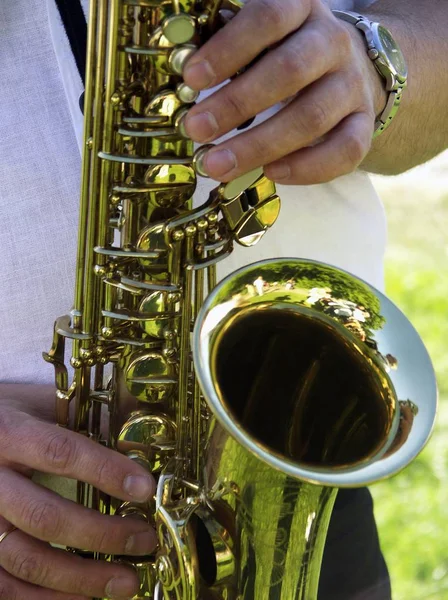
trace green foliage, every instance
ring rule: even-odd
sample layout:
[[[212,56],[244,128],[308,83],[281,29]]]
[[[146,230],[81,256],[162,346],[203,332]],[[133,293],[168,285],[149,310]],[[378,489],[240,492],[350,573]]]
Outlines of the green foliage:
[[[389,247],[386,265],[387,292],[411,320],[426,343],[435,365],[440,393],[440,406],[438,420],[433,437],[428,445],[412,465],[393,479],[372,487],[381,542],[392,577],[394,600],[448,600],[448,550],[447,533],[448,511],[448,265],[446,249],[446,229],[442,226],[448,217],[448,198],[433,192],[424,195],[403,184],[404,195],[397,192],[392,183],[389,193],[385,182],[383,195],[389,218]]]

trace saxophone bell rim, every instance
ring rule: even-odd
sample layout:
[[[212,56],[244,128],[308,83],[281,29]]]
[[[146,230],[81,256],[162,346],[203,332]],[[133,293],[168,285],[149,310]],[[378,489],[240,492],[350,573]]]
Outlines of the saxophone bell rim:
[[[314,484],[341,488],[360,487],[391,477],[407,466],[421,451],[429,439],[433,429],[437,407],[437,387],[434,371],[427,351],[417,332],[404,315],[387,297],[366,282],[339,268],[314,260],[291,258],[261,260],[243,267],[224,278],[209,295],[199,313],[194,327],[192,348],[197,377],[207,403],[219,424],[235,439],[252,454],[258,457],[261,461],[295,479]],[[385,330],[377,333],[376,341],[387,348],[391,338],[400,349],[399,356],[400,368],[388,374],[397,393],[396,399],[409,401],[409,394],[404,399],[403,392],[415,389],[415,395],[412,399],[415,410],[412,426],[406,439],[394,449],[394,438],[403,416],[398,409],[393,419],[390,436],[375,455],[360,464],[337,468],[317,466],[299,463],[291,460],[261,443],[236,421],[234,416],[221,398],[212,374],[211,358],[216,334],[229,317],[230,311],[236,309],[226,294],[226,289],[232,290],[232,298],[243,292],[248,279],[252,274],[265,278],[271,268],[295,270],[299,278],[302,269],[314,268],[328,276],[340,274],[349,281],[356,281],[367,290],[377,300],[386,319]],[[393,332],[399,328],[403,338],[393,340]],[[406,385],[403,381],[403,372],[412,379]],[[221,314],[219,318],[212,312],[216,307]],[[294,311],[292,302],[288,309]],[[225,303],[230,305],[226,310]]]

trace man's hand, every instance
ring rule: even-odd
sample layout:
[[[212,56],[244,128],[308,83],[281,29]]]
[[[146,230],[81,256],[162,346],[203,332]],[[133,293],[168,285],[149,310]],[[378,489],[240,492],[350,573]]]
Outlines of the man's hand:
[[[284,101],[284,108],[264,122],[215,147],[206,154],[204,161],[205,171],[215,180],[228,181],[256,167],[263,166],[268,177],[283,184],[305,184],[322,183],[352,171],[363,161],[371,146],[375,118],[383,109],[387,100],[383,84],[367,54],[364,40],[355,27],[336,18],[322,0],[251,0],[240,12],[190,59],[184,70],[184,79],[189,86],[197,90],[203,90],[220,84],[254,61],[263,51],[269,50],[242,74],[191,109],[185,120],[186,131],[193,140],[202,143],[214,141],[261,112]]]
[[[6,531],[11,524],[18,528],[0,543],[0,598],[11,600],[80,600],[87,597],[130,598],[138,591],[138,581],[135,573],[125,566],[88,560],[51,547],[49,543],[117,555],[146,555],[156,547],[155,531],[147,524],[136,519],[106,516],[62,498],[28,479],[34,470],[87,482],[109,495],[125,501],[144,503],[154,494],[154,482],[144,469],[127,458],[75,433],[58,427],[51,422],[50,396],[48,388],[33,386],[0,386],[0,534]]]

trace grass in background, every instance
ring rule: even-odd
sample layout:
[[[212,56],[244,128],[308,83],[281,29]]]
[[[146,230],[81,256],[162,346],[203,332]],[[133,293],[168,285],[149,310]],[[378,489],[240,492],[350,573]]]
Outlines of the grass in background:
[[[440,395],[439,414],[434,434],[429,444],[412,465],[396,477],[373,487],[377,520],[383,550],[391,572],[394,600],[448,600],[448,322],[448,166],[445,158],[443,165],[436,161],[435,166],[421,169],[419,178],[414,174],[392,179],[375,178],[374,182],[385,203],[389,222],[389,245],[386,263],[387,294],[399,305],[417,329],[428,347],[437,373]]]

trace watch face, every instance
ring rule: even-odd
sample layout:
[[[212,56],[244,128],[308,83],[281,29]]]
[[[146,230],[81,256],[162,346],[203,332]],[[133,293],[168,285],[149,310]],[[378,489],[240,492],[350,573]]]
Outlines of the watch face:
[[[403,55],[393,38],[391,34],[387,29],[380,25],[379,24],[377,31],[378,38],[383,50],[383,51],[389,62],[400,78],[407,79],[407,66]]]

